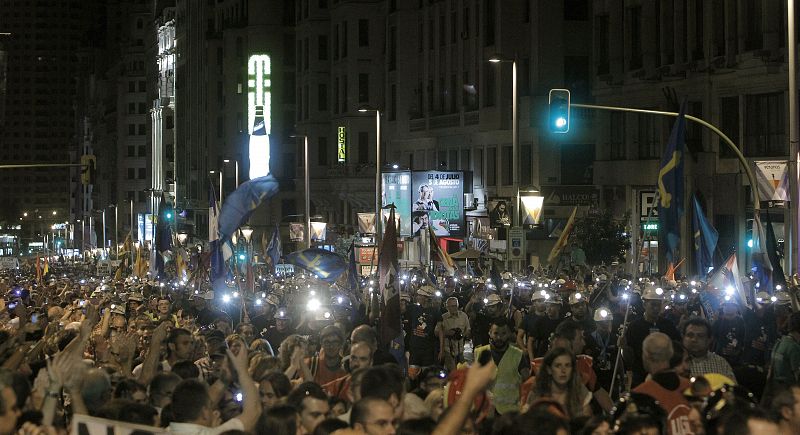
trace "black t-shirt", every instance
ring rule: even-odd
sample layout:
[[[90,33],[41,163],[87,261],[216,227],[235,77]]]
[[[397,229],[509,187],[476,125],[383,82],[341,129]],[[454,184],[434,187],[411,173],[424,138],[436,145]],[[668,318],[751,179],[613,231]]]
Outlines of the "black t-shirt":
[[[531,329],[527,331],[529,337],[534,338],[534,357],[541,357],[545,355],[549,347],[549,342],[550,336],[554,333],[556,328],[564,319],[560,318],[556,319],[552,319],[547,316],[536,317],[531,325]]]
[[[632,388],[644,381],[646,374],[642,360],[642,347],[644,339],[651,333],[656,332],[661,332],[667,335],[674,340],[680,340],[680,335],[673,323],[666,319],[660,318],[654,323],[648,321],[642,318],[630,322],[626,334],[626,339],[627,343],[632,349],[634,353],[634,360],[632,365],[633,377]]]
[[[274,321],[273,321],[272,317],[265,314],[261,314],[256,316],[251,319],[251,323],[253,324],[256,334],[259,334],[265,330],[267,330],[274,325]]]
[[[267,329],[267,332],[261,336],[270,342],[270,344],[275,352],[278,353],[280,345],[285,339],[287,337],[292,334],[292,331],[288,328],[283,331],[279,331],[276,327],[273,326]]]
[[[413,305],[408,307],[407,311],[410,323],[409,326],[410,333],[409,344],[412,349],[417,348],[434,348],[438,341],[434,332],[436,325],[442,320],[441,313],[435,309],[424,308],[418,305]]]
[[[768,307],[761,317],[752,311],[748,310],[744,312],[745,332],[745,342],[741,362],[746,365],[754,365],[763,366],[769,362],[767,357],[769,351],[777,340],[778,335],[774,312]]]

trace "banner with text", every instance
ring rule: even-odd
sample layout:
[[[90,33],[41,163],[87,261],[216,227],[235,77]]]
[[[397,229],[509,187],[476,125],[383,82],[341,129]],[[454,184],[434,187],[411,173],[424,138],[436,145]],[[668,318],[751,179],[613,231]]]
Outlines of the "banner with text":
[[[757,179],[760,201],[789,201],[789,174],[787,161],[755,161],[755,174]]]
[[[465,229],[463,172],[457,171],[413,171],[412,184],[416,198],[411,205],[411,210],[414,214],[414,226],[418,231],[430,225],[437,236],[464,236],[466,233]]]

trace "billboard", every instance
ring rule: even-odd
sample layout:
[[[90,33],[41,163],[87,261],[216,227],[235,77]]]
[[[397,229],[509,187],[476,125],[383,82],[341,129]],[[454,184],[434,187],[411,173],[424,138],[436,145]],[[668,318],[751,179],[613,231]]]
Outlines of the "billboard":
[[[465,228],[463,171],[419,171],[412,174],[412,186],[415,197],[411,205],[412,218],[414,222],[412,226],[418,232],[430,225],[437,236],[464,236],[466,232]]]
[[[387,172],[382,174],[382,207],[393,203],[396,207],[396,218],[399,222],[398,229],[400,236],[410,237],[412,233],[411,228],[411,203],[412,173],[409,171],[402,171],[398,172]],[[387,221],[390,210],[383,210],[383,222]]]

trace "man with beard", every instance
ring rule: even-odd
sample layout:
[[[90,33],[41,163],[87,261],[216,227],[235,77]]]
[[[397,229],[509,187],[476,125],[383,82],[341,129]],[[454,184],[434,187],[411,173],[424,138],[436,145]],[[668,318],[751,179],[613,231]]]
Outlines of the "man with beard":
[[[531,296],[532,303],[530,311],[523,316],[522,324],[517,333],[517,346],[523,349],[527,349],[527,344],[528,332],[531,328],[534,322],[539,318],[546,316],[546,309],[545,298],[546,292],[543,290],[534,290]]]
[[[497,317],[492,320],[489,336],[491,344],[475,348],[476,361],[481,361],[481,357],[484,352],[490,352],[492,358],[498,369],[492,390],[496,411],[500,414],[519,410],[520,396],[520,387],[524,380],[530,376],[530,361],[524,351],[511,344],[514,338],[514,326],[512,321],[503,317]]]
[[[493,318],[505,316],[501,297],[496,294],[490,294],[481,301],[476,299],[480,297],[480,293],[476,291],[476,294],[467,306],[466,311],[471,320],[473,335],[473,342],[475,346],[485,345],[489,343],[489,332]],[[483,309],[478,308],[483,305]]]
[[[557,297],[553,295],[547,295],[545,300],[546,310],[546,316],[535,319],[533,323],[529,326],[527,344],[527,351],[529,359],[534,359],[537,357],[543,357],[549,348],[549,344],[550,336],[554,333],[557,326],[562,321],[561,312],[561,304]]]

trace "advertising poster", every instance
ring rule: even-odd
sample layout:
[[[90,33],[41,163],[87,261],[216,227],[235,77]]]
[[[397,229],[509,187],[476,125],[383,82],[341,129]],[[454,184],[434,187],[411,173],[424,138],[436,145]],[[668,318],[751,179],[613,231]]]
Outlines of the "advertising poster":
[[[789,174],[787,161],[755,161],[755,173],[758,186],[760,201],[789,201]]]
[[[411,226],[411,203],[412,176],[410,171],[402,171],[400,172],[388,172],[382,174],[382,207],[393,203],[396,208],[396,218],[399,223],[397,227],[399,231],[399,235],[407,237],[412,235]],[[384,210],[385,214],[383,221],[385,222],[388,217],[389,210]]]
[[[421,171],[413,173],[413,186],[414,198],[411,204],[411,210],[413,223],[412,228],[418,232],[430,225],[437,236],[464,236],[466,233],[465,229],[463,172],[457,171]]]
[[[296,242],[305,241],[305,224],[294,222],[290,222],[289,225],[289,235],[290,241]]]
[[[489,221],[491,228],[501,228],[508,227],[511,225],[512,199],[498,198],[488,200]]]

